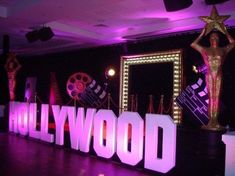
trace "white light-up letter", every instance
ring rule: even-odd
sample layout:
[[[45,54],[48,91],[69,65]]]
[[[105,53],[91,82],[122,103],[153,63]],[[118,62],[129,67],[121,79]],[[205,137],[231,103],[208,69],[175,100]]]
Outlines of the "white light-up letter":
[[[97,109],[90,109],[92,108],[87,109],[86,115],[86,119],[85,116],[84,108],[78,108],[77,114],[76,116],[76,111],[75,107],[68,107],[68,118],[69,124],[70,136],[71,148],[72,148],[76,150],[80,149],[80,151],[85,152],[89,152],[90,143],[91,137],[91,133],[93,125],[93,121],[96,110]]]
[[[41,140],[52,143],[53,141],[54,143],[54,136],[53,134],[49,134],[48,131],[48,116],[49,108],[48,104],[42,104],[41,107]]]
[[[56,128],[56,136],[55,143],[59,145],[64,145],[64,127],[67,116],[67,108],[66,106],[62,106],[61,110],[60,111],[60,106],[58,105],[52,105],[53,116],[54,116]]]
[[[29,106],[29,136],[37,139],[40,139],[40,131],[38,131],[36,130],[37,122],[37,104],[35,103],[30,103]]]
[[[115,152],[116,140],[116,122],[117,118],[113,112],[114,111],[108,110],[99,110],[96,114],[94,118],[94,134],[93,132],[94,140],[94,144],[93,146],[95,151],[98,156],[106,158],[111,158]],[[104,144],[103,142],[104,138],[104,134],[106,134],[106,143]],[[106,131],[104,131],[104,125],[106,121]]]
[[[235,166],[235,133],[234,131],[232,132],[227,132],[227,133],[222,135],[222,139],[226,146],[226,150],[225,163],[225,175],[228,176],[234,176],[235,174],[235,168],[234,170]]]
[[[137,164],[142,160],[143,156],[143,130],[144,124],[143,120],[139,115],[138,113],[134,112],[123,112],[119,118],[118,117],[117,134],[117,154],[120,159],[122,162],[133,166]],[[131,135],[131,144],[130,142],[131,148],[129,152],[128,149],[128,126],[131,125],[131,130],[132,128]]]
[[[28,103],[20,103],[16,106],[18,106],[17,110],[18,109],[17,117],[18,115],[17,119],[18,117],[18,130],[20,134],[26,136],[24,135],[28,135],[29,130],[28,125],[28,110],[29,108]]]
[[[146,114],[146,121],[145,142],[145,161],[144,168],[164,173],[168,172],[171,169],[175,166],[176,150],[176,125],[173,121],[171,117],[167,115],[151,114]],[[162,152],[162,158],[158,158],[157,156],[158,146],[158,127],[162,128],[163,130]]]
[[[11,132],[18,133],[18,102],[11,101],[9,105],[9,131]]]
[[[74,107],[68,107],[68,120],[69,126],[70,138],[71,148],[77,150],[78,150],[79,146],[79,141],[80,135],[79,131],[82,127],[81,119],[82,117],[78,115],[77,116],[76,118],[76,108]],[[84,111],[83,108],[78,108],[78,114],[81,114],[81,111]]]

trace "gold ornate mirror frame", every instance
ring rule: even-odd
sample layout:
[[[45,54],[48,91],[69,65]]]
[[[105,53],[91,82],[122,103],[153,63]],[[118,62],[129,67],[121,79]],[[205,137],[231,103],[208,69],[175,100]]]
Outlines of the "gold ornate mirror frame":
[[[119,102],[120,112],[127,111],[128,107],[129,98],[128,94],[129,84],[129,79],[130,66],[134,65],[147,64],[168,63],[173,63],[173,92],[172,99],[173,97],[172,110],[172,114],[174,122],[178,124],[181,123],[182,119],[182,114],[181,110],[178,106],[174,100],[180,93],[182,89],[182,77],[183,73],[182,62],[182,50],[172,50],[174,51],[170,51],[154,53],[141,55],[127,56],[122,56],[121,59],[120,80],[120,98]]]

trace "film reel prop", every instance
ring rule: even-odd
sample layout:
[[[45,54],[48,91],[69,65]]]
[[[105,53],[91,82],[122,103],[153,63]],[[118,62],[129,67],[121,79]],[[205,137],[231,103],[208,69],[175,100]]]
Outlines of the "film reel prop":
[[[78,72],[70,76],[67,82],[66,88],[67,90],[68,95],[73,99],[77,101],[82,105],[86,107],[91,107],[98,108],[102,107],[102,106],[106,100],[107,94],[105,90],[90,76],[87,74],[82,72]]]

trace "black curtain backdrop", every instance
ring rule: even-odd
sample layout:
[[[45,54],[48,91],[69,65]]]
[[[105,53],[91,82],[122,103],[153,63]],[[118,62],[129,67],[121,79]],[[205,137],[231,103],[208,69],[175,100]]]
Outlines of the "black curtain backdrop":
[[[129,55],[150,53],[175,49],[183,49],[184,86],[186,87],[189,84],[195,81],[198,75],[192,72],[192,65],[202,63],[202,58],[200,54],[189,46],[199,34],[198,32],[190,32],[192,33],[174,34],[164,37],[153,39],[146,41],[130,42],[130,43],[101,47],[65,52],[43,55],[23,57],[17,57],[22,66],[17,76],[16,100],[23,101],[26,77],[33,76],[37,77],[37,92],[43,103],[49,103],[50,72],[55,72],[63,102],[65,105],[70,99],[66,92],[66,82],[70,75],[77,72],[84,72],[90,75],[102,85],[105,81],[105,69],[111,65],[115,67],[118,73],[115,78],[109,81],[111,95],[116,103],[118,104],[119,98],[119,84],[120,58],[124,55]],[[235,49],[228,54],[223,67],[223,89],[222,93],[223,109],[223,124],[229,123],[235,128]],[[0,87],[1,91],[1,104],[7,104],[9,99],[5,71],[3,67],[4,64],[3,57],[1,57],[1,82]],[[220,35],[222,36],[221,44],[222,46],[228,43],[224,35]],[[202,39],[202,45],[208,45],[208,38]],[[229,32],[235,39],[235,29],[230,29]]]

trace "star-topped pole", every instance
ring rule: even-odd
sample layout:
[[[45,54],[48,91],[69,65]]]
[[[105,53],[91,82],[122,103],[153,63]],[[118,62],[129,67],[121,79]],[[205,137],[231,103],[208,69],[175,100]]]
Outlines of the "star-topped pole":
[[[225,34],[227,33],[226,27],[225,26],[223,22],[229,18],[231,16],[229,15],[225,15],[219,16],[218,12],[215,6],[213,6],[210,16],[200,16],[199,18],[206,23],[205,30],[206,28],[205,35],[206,35],[214,29],[216,29]]]

